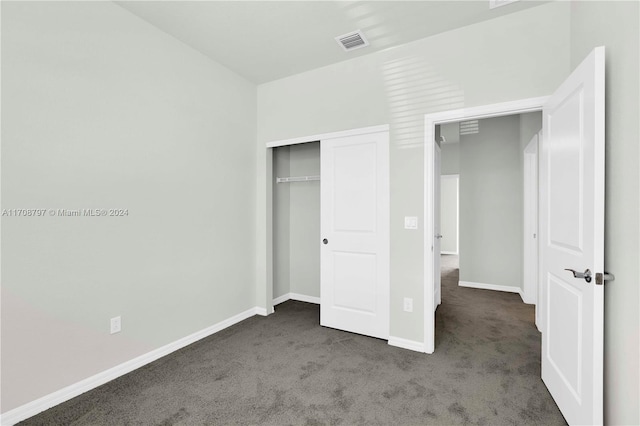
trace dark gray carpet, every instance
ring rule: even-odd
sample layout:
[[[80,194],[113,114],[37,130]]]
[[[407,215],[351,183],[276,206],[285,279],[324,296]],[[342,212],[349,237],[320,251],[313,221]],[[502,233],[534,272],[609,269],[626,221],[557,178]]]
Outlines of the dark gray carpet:
[[[273,425],[298,424],[392,424],[396,425],[441,424],[470,424],[487,425],[530,424],[551,425],[566,424],[540,378],[540,336],[533,323],[533,308],[522,303],[518,295],[457,287],[457,269],[447,266],[451,259],[443,259],[443,302],[437,311],[437,345],[435,354],[427,355],[389,346],[385,341],[319,327],[319,306],[290,301],[277,306],[275,314],[268,317],[254,317],[25,421],[25,425],[114,425],[269,424]]]

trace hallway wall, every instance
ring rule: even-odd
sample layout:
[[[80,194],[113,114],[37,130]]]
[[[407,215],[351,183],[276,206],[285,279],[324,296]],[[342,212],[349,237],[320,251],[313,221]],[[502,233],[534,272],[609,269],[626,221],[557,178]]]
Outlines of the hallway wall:
[[[523,248],[523,185],[522,152],[520,148],[520,115],[513,115],[479,120],[479,133],[460,136],[460,281],[509,287],[516,290],[522,288]]]

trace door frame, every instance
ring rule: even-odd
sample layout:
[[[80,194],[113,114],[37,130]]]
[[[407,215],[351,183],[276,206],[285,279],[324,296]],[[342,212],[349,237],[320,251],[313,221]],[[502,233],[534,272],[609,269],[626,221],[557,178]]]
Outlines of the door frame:
[[[434,225],[432,229],[437,236],[433,239],[434,245],[434,253],[440,254],[434,257],[434,312],[441,303],[441,285],[442,281],[441,272],[441,267],[442,229],[442,216],[441,212],[442,184],[441,173],[442,169],[441,165],[442,161],[442,147],[434,142],[434,202],[433,209]]]
[[[539,191],[538,185],[539,179],[538,164],[539,146],[542,130],[534,135],[523,151],[523,218],[524,222],[523,233],[524,248],[523,253],[523,289],[522,298],[524,303],[536,305],[535,314],[535,322],[538,329],[542,330],[540,322],[540,310],[537,305],[539,299],[538,267],[539,261],[538,257],[539,247],[538,195]],[[527,271],[533,272],[533,276],[528,276]]]
[[[425,115],[424,164],[424,261],[424,332],[425,352],[431,354],[435,349],[435,283],[434,274],[440,271],[435,271],[434,234],[434,198],[435,170],[434,166],[435,146],[435,126],[443,124],[467,120],[481,119],[532,112],[541,111],[549,96],[544,96],[460,109],[444,111]]]
[[[266,149],[265,185],[264,189],[266,210],[263,218],[265,225],[264,246],[258,248],[258,258],[265,259],[258,269],[264,268],[265,280],[257,280],[256,296],[257,300],[256,314],[264,316],[274,313],[273,283],[274,269],[273,246],[273,228],[274,224],[273,217],[273,185],[274,181],[273,160],[273,149],[279,147],[319,141],[322,145],[322,140],[373,133],[389,132],[390,128],[389,124],[380,125],[358,128],[285,139],[269,141],[264,145]],[[290,293],[284,298],[278,298],[277,303],[281,303],[292,298]],[[265,308],[260,307],[264,302]]]

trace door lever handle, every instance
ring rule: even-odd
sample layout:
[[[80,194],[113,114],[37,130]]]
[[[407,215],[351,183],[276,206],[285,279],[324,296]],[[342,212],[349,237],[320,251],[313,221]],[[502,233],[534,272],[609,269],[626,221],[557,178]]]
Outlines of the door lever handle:
[[[592,279],[592,275],[591,270],[587,269],[583,272],[579,272],[572,269],[566,269],[566,271],[569,271],[573,273],[574,278],[580,278],[584,279],[587,283],[590,283]]]
[[[435,238],[438,239],[442,239],[443,237],[443,235],[439,234],[435,235]]]

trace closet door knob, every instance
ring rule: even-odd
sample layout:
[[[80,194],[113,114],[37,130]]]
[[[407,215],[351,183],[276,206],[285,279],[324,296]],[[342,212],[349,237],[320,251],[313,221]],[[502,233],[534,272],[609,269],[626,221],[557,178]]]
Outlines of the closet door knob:
[[[323,244],[326,244],[324,245],[328,244],[328,238],[327,240],[326,238],[322,240]]]

